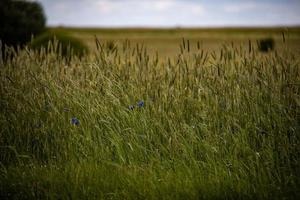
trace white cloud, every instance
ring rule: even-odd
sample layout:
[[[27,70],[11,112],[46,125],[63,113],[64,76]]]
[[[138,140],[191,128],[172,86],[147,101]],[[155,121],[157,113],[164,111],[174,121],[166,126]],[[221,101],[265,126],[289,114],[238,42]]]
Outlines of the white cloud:
[[[192,13],[198,15],[203,15],[205,13],[205,9],[204,6],[200,5],[196,5],[192,7],[191,10]]]
[[[177,3],[171,0],[165,0],[163,1],[154,1],[153,4],[154,9],[160,11],[164,11],[171,8],[173,6],[175,6],[173,5]]]
[[[132,14],[134,14],[131,12],[145,12],[143,13],[152,12],[162,12],[160,13],[166,12],[170,13],[171,12],[177,13],[188,14],[191,12],[194,14],[199,14],[204,12],[204,10],[203,6],[199,3],[191,1],[187,1],[187,2],[180,0],[154,0],[150,1],[142,0],[119,1],[105,0],[99,0],[95,2],[96,7],[101,11],[105,12],[105,13],[126,12]]]
[[[243,3],[229,4],[224,6],[224,11],[229,12],[239,12],[251,10],[256,8],[259,7],[259,3],[251,2],[245,2]]]
[[[296,0],[277,0],[273,2],[270,0],[38,0],[44,5],[48,20],[48,25],[58,25],[63,24],[71,26],[164,26],[216,26],[239,25],[267,25],[290,24],[300,24],[300,13],[299,15],[300,3]]]
[[[191,1],[173,0],[154,0],[150,1],[146,0],[130,0],[124,1],[114,0],[116,1],[108,0],[99,0],[94,3],[96,9],[98,13],[95,12],[94,19],[105,19],[106,23],[112,23],[113,26],[137,26],[141,25],[152,26],[162,26],[170,23],[174,25],[179,24],[189,23],[191,21],[190,17],[196,19],[203,14],[205,10],[203,6],[198,2]],[[93,21],[88,21],[91,23]]]
[[[116,10],[116,3],[113,2],[108,0],[101,0],[99,1],[98,1],[95,3],[97,7],[98,10],[105,13],[109,13],[113,11],[115,8]]]

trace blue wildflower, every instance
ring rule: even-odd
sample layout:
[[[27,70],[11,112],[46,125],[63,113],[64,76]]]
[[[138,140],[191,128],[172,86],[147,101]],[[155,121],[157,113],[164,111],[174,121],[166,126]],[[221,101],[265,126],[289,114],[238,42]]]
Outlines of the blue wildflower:
[[[35,147],[38,145],[39,145],[39,140],[37,138],[33,138],[31,142],[32,146]]]
[[[144,107],[144,102],[143,101],[139,101],[137,104],[137,105],[139,108]]]
[[[77,127],[80,123],[78,119],[74,117],[71,119],[71,123],[74,125],[77,125]]]
[[[134,105],[130,105],[128,108],[130,109],[128,110],[134,110],[135,106],[134,108]]]

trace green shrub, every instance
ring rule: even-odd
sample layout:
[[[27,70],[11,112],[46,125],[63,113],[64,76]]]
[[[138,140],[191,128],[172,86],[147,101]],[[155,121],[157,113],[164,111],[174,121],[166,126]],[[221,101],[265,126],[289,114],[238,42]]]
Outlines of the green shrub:
[[[27,43],[30,39],[32,35],[37,35],[44,31],[45,27],[46,19],[44,12],[40,4],[36,2],[20,1],[4,0],[0,0],[0,39],[3,44],[16,47],[18,45],[23,45]]]
[[[58,32],[48,31],[34,39],[29,45],[29,47],[36,50],[40,50],[43,48],[45,48],[47,52],[52,51],[63,56],[64,57],[71,57],[71,55],[75,55],[79,57],[81,57],[88,53],[88,49],[80,40],[69,35],[63,32]],[[53,47],[49,49],[49,45]]]
[[[273,50],[274,48],[275,43],[273,38],[265,38],[267,39],[262,39],[258,41],[258,47],[261,52],[267,52]]]

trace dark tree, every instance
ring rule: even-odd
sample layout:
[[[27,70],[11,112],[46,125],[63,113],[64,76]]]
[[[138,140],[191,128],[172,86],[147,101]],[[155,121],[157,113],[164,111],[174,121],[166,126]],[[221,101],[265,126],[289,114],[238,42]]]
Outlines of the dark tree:
[[[40,4],[36,2],[32,2],[17,0],[0,0],[0,39],[3,44],[11,46],[23,45],[30,41],[32,35],[36,35],[44,31],[45,27],[46,19],[43,9]]]

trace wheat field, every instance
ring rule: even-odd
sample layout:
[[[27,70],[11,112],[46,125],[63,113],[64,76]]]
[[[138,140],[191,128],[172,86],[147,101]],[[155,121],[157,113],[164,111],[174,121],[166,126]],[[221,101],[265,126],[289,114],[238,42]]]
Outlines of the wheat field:
[[[296,199],[300,197],[300,70],[298,45],[284,38],[280,38],[280,48],[267,53],[258,52],[256,42],[230,43],[207,49],[203,43],[185,38],[178,40],[176,49],[171,45],[172,52],[164,54],[158,53],[137,41],[121,40],[114,42],[103,41],[99,35],[93,34],[85,41],[94,47],[94,52],[81,58],[72,55],[70,61],[56,53],[59,46],[57,42],[49,44],[47,48],[40,51],[34,51],[28,48],[15,50],[8,48],[1,53],[0,68],[0,199]]]

